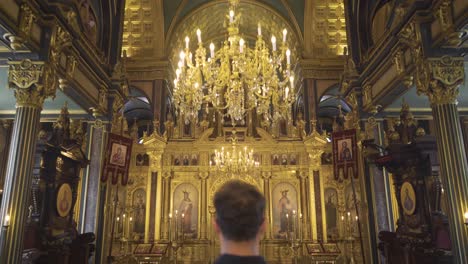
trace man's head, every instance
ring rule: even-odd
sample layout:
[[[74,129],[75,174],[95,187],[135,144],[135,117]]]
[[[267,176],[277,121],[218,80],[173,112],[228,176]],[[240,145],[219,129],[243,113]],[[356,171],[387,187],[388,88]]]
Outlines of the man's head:
[[[257,239],[264,233],[265,198],[254,186],[240,181],[229,181],[220,188],[214,197],[214,204],[216,211],[216,229],[221,232],[224,239],[236,242],[243,242]]]

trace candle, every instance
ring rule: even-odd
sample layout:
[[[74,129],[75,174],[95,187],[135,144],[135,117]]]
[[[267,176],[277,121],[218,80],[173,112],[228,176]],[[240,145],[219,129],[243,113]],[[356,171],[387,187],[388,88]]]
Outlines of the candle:
[[[215,53],[214,52],[215,47],[213,43],[211,43],[210,46],[210,50],[211,58],[214,58]]]
[[[188,36],[185,37],[186,48],[188,51],[189,47],[189,44],[190,40]]]
[[[201,37],[201,30],[199,29],[197,29],[196,33],[197,35],[198,41],[201,45],[202,40]]]
[[[235,11],[231,10],[229,12],[229,19],[230,23],[233,23],[234,19],[234,12]]]
[[[271,39],[273,50],[274,51],[276,51],[276,37],[274,36],[273,35]]]
[[[292,89],[294,86],[294,76],[290,76],[290,82]]]
[[[287,60],[287,64],[289,65],[291,61],[290,59],[291,53],[292,52],[288,49],[286,52]]]
[[[258,24],[258,36],[261,36],[262,34],[261,24],[259,22]]]
[[[285,43],[286,42],[287,30],[288,29],[284,29],[283,32],[283,43]]]
[[[342,214],[341,219],[343,222],[344,220],[344,216]]]
[[[355,216],[356,221],[358,221],[358,216]]]
[[[245,43],[243,39],[241,38],[239,42],[240,48],[240,53],[244,53],[243,52],[244,43]]]
[[[10,222],[10,215],[8,214],[6,214],[4,222],[4,226],[7,227],[9,226]]]
[[[468,225],[468,211],[464,213],[464,217],[465,223],[466,224]]]
[[[289,87],[286,87],[285,90],[285,98],[289,97],[288,96],[289,91]]]
[[[172,241],[172,215],[173,214],[169,213],[169,236],[168,234],[169,238],[169,241]]]

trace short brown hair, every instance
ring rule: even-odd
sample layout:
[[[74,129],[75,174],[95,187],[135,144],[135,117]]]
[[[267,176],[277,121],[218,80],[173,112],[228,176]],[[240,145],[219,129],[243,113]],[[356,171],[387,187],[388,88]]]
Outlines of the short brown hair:
[[[265,208],[265,204],[266,202],[264,197],[255,186],[249,184],[238,180],[234,180],[226,183],[218,190],[214,197],[214,204],[216,211],[216,221],[226,239],[239,242],[242,241],[247,241],[255,238],[264,220]]]

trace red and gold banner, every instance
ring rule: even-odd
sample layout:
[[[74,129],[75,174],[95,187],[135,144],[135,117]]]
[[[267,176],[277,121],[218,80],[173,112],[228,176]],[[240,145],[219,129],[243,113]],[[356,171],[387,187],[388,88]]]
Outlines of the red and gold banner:
[[[352,174],[356,179],[358,176],[358,168],[356,136],[356,129],[337,132],[332,133],[333,151],[334,175],[336,180],[341,182],[343,179],[347,179],[349,174]]]
[[[103,171],[101,177],[101,181],[106,182],[110,178],[113,185],[118,184],[118,179],[121,178],[121,184],[126,185],[128,181],[128,175],[130,164],[132,145],[132,139],[121,136],[115,134],[109,133],[109,137],[108,141],[107,150],[105,156]]]

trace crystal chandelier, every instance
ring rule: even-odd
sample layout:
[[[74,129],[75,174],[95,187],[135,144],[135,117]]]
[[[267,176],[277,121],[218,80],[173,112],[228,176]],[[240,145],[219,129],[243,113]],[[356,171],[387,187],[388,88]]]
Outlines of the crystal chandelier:
[[[260,165],[258,161],[255,161],[253,154],[253,149],[249,149],[245,146],[244,148],[238,148],[237,141],[236,132],[234,129],[233,134],[231,141],[231,150],[226,152],[224,147],[221,148],[221,150],[216,150],[212,159],[209,164],[211,169],[215,169],[218,171],[223,172],[231,176],[239,176],[243,173],[251,172],[255,169]]]
[[[271,36],[271,51],[263,38],[261,25],[259,23],[257,39],[253,47],[249,46],[239,33],[239,23],[241,15],[236,13],[239,0],[230,0],[230,8],[226,20],[228,36],[221,47],[217,49],[214,43],[209,44],[209,53],[204,46],[200,29],[197,30],[198,47],[193,55],[189,48],[190,38],[185,36],[185,50],[180,51],[179,60],[176,67],[173,94],[173,99],[180,115],[184,118],[186,124],[191,121],[198,123],[199,112],[204,106],[206,112],[211,106],[220,114],[222,123],[225,117],[230,118],[233,126],[237,124],[244,125],[244,117],[254,111],[268,121],[280,117],[286,117],[290,114],[291,104],[295,101],[294,82],[294,75],[291,69],[291,53],[286,44],[288,31],[284,29],[282,33],[282,43],[278,46],[276,36]]]

